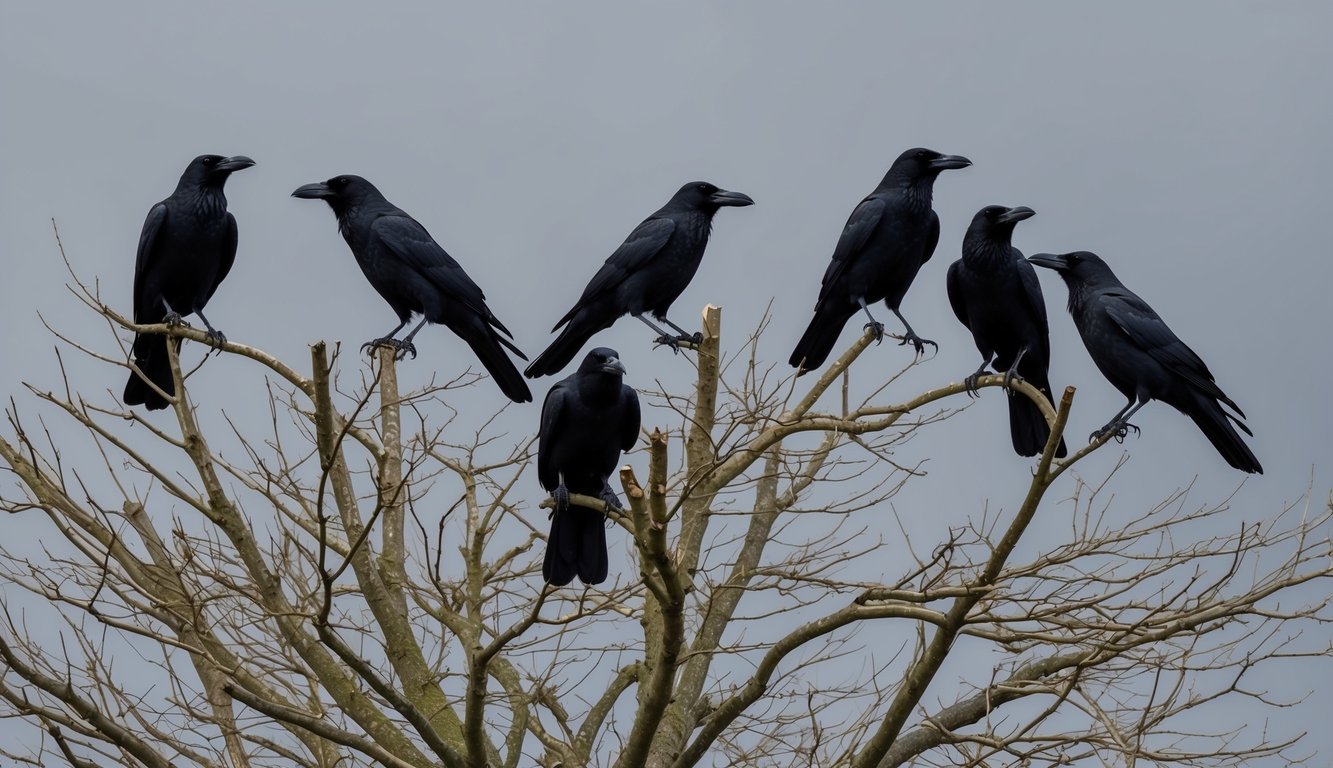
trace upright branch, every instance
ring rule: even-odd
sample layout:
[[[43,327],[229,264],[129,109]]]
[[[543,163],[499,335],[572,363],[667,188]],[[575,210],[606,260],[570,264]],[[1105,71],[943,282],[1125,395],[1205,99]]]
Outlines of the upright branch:
[[[702,341],[697,350],[697,374],[694,399],[685,438],[686,477],[687,491],[681,494],[681,531],[676,549],[682,571],[692,575],[697,564],[712,499],[712,494],[690,492],[715,465],[717,457],[713,434],[716,422],[717,397],[720,377],[720,360],[721,308],[707,304],[702,313]]]
[[[402,683],[402,701],[422,717],[408,717],[414,724],[429,725],[428,731],[419,735],[428,743],[449,745],[450,751],[461,751],[463,740],[462,722],[448,702],[426,659],[407,611],[405,597],[393,580],[402,568],[391,553],[388,560],[378,560],[388,567],[380,568],[369,537],[375,523],[386,517],[385,510],[398,509],[396,524],[401,525],[401,443],[389,446],[390,436],[402,437],[386,430],[380,439],[384,442],[375,497],[376,503],[369,516],[362,517],[342,445],[348,430],[333,405],[326,346],[321,342],[312,346],[312,362],[315,373],[315,412],[321,470],[321,487],[327,478],[333,489],[334,502],[352,548],[347,558],[364,599],[384,637],[384,645],[390,665]],[[381,352],[379,372],[382,411],[395,411],[399,406],[393,355]],[[383,538],[394,547],[401,543],[402,533],[386,531]],[[333,594],[332,580],[326,570],[325,604],[327,609]],[[370,666],[353,664],[372,687],[381,687],[366,674]],[[327,644],[332,634],[323,619],[321,635]],[[398,415],[381,417],[397,431]],[[382,389],[386,376],[394,388],[387,393]],[[346,647],[339,643],[331,643],[335,652]]]
[[[649,473],[646,498],[636,497],[630,486],[626,487],[638,531],[636,541],[641,557],[649,566],[647,585],[656,602],[648,610],[647,621],[660,627],[656,640],[648,645],[638,709],[625,746],[617,761],[616,766],[635,766],[644,764],[670,698],[677,667],[684,642],[684,581],[673,559],[667,539],[668,508],[667,503],[667,437],[656,429],[650,437]]]
[[[381,497],[379,503],[384,517],[382,538],[381,569],[386,588],[402,606],[402,611],[407,611],[402,589],[405,582],[404,507],[405,485],[403,481],[402,462],[401,403],[399,393],[394,349],[385,346],[376,349],[379,365],[381,436],[384,451],[379,463],[380,478],[378,484]]]

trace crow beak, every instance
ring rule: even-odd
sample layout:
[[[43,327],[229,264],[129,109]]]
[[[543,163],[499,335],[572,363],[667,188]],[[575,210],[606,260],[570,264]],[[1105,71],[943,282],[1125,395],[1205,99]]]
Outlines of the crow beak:
[[[1058,271],[1062,271],[1068,269],[1069,264],[1067,258],[1061,255],[1041,253],[1028,257],[1028,261],[1034,265],[1044,267]]]
[[[965,157],[957,155],[945,155],[932,160],[929,164],[932,169],[941,170],[961,169],[972,165],[971,161]]]
[[[244,156],[239,155],[226,158],[216,165],[216,170],[229,173],[245,169],[254,166],[255,162],[251,158]]]
[[[291,196],[303,199],[326,199],[336,196],[333,191],[325,182],[317,182],[304,185],[292,192]]]
[[[738,192],[723,190],[720,189],[711,195],[709,199],[714,204],[720,207],[730,206],[735,207],[741,207],[753,205],[754,201],[748,195]]]
[[[626,369],[619,359],[614,357],[606,360],[603,364],[601,370],[604,372],[622,375],[626,374]]]
[[[1005,213],[996,218],[998,223],[1015,223],[1030,218],[1035,215],[1035,211],[1030,208],[1023,206],[1008,209]]]

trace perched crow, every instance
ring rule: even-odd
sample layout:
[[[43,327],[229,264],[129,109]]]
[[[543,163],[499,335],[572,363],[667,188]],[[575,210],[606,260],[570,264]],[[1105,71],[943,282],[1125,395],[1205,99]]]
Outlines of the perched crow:
[[[640,409],[636,391],[623,383],[624,369],[615,350],[599,347],[589,352],[576,372],[551,387],[543,406],[539,436],[538,479],[556,502],[543,568],[544,581],[559,586],[567,584],[577,575],[584,584],[597,584],[607,579],[608,559],[603,512],[570,505],[571,492],[600,498],[617,507],[623,506],[609,483],[622,452],[634,447],[640,428]]]
[[[1074,252],[1061,255],[1038,254],[1028,258],[1031,263],[1058,271],[1069,289],[1069,310],[1093,361],[1110,382],[1130,400],[1127,405],[1106,425],[1091,435],[1092,440],[1111,433],[1122,439],[1130,429],[1139,430],[1127,420],[1149,400],[1158,399],[1189,415],[1231,467],[1252,473],[1263,473],[1259,461],[1233,428],[1233,423],[1248,435],[1254,435],[1241,421],[1245,414],[1217,385],[1203,360],[1179,339],[1148,304],[1124,286],[1102,259],[1090,252]],[[1236,415],[1226,412],[1221,404],[1230,407]]]
[[[400,323],[383,337],[367,342],[362,349],[386,346],[395,349],[400,359],[406,355],[417,356],[412,339],[427,322],[444,324],[469,345],[506,396],[516,402],[531,402],[531,392],[503,348],[526,360],[521,351],[504,336],[513,336],[487,307],[484,294],[459,265],[432,237],[420,223],[385,199],[378,189],[362,177],[342,174],[325,182],[304,185],[291,193],[296,198],[325,200],[336,214],[340,230],[367,279],[398,316]],[[392,337],[409,322],[413,313],[422,314],[422,319],[401,341]]]
[[[900,304],[921,266],[930,259],[939,239],[940,223],[931,206],[934,181],[942,170],[965,168],[972,163],[965,157],[942,154],[920,147],[902,153],[890,168],[877,188],[856,207],[846,224],[824,276],[811,323],[788,361],[803,373],[822,366],[846,323],[860,308],[871,321],[865,326],[882,339],[885,327],[871,315],[867,304],[883,300],[904,325],[906,333],[901,343],[912,343],[919,355],[931,341],[917,336],[900,311]]]
[[[1033,209],[1022,207],[987,206],[976,213],[963,239],[962,258],[951,265],[947,275],[947,291],[954,313],[971,332],[983,359],[979,368],[965,379],[970,393],[975,393],[977,379],[993,361],[996,371],[1004,371],[1007,385],[1016,376],[1028,381],[1053,402],[1048,370],[1050,358],[1049,329],[1045,304],[1035,269],[1024,259],[1022,253],[1010,244],[1015,224],[1034,215]],[[1041,410],[1026,396],[1017,396],[1010,390],[1009,407],[1010,429],[1014,449],[1021,457],[1041,454],[1051,433]],[[1055,455],[1063,458],[1068,451],[1062,438]]]
[[[668,203],[639,225],[594,276],[575,305],[551,330],[565,329],[527,368],[524,374],[533,378],[557,373],[567,365],[595,333],[608,328],[621,316],[631,314],[658,333],[657,343],[676,347],[682,342],[699,344],[700,334],[689,334],[666,317],[670,306],[688,286],[701,261],[710,234],[712,219],[720,207],[753,205],[753,200],[745,194],[723,190],[708,182],[692,182],[683,186]],[[670,334],[643,316],[647,311],[680,335]]]
[[[234,263],[237,246],[237,226],[234,216],[228,212],[224,186],[231,173],[253,166],[254,161],[244,156],[201,155],[189,163],[172,195],[151,208],[142,229],[137,252],[134,285],[134,322],[140,324],[184,324],[183,316],[197,313],[215,344],[225,342],[225,336],[211,325],[201,312]],[[131,371],[122,399],[129,406],[144,404],[148,410],[164,409],[169,403],[143,377],[168,395],[175,395],[167,348],[168,338],[159,334],[137,334],[133,344],[134,364],[140,373]]]

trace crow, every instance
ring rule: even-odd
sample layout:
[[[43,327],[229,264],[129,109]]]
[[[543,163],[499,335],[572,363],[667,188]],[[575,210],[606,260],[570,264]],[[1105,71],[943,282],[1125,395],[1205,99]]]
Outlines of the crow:
[[[137,250],[133,295],[135,324],[182,325],[184,315],[197,314],[207,329],[208,338],[217,346],[225,342],[225,335],[213,327],[201,312],[233,265],[238,241],[236,220],[228,210],[223,186],[233,172],[254,166],[254,161],[242,155],[227,157],[212,154],[195,157],[182,174],[174,193],[151,208],[142,229]],[[175,394],[167,347],[168,338],[159,334],[136,334],[132,349],[134,364],[121,400],[128,406],[143,405],[149,410],[165,409],[169,402],[153,386],[170,396]]]
[[[859,310],[864,310],[870,321],[866,326],[882,341],[885,327],[872,316],[867,304],[882,300],[907,329],[901,344],[912,343],[918,354],[923,353],[925,344],[938,345],[917,335],[900,312],[900,304],[921,266],[930,259],[939,239],[940,223],[931,206],[934,183],[941,171],[964,168],[972,164],[966,157],[942,154],[922,147],[904,151],[892,165],[877,188],[854,209],[835,248],[831,262],[824,275],[813,318],[788,361],[803,374],[824,364],[847,321]]]
[[[951,265],[947,274],[947,293],[956,316],[970,331],[983,359],[979,368],[965,379],[969,394],[975,394],[977,380],[993,361],[996,372],[1004,371],[1006,387],[1017,376],[1029,382],[1053,402],[1048,373],[1050,358],[1049,327],[1045,304],[1036,271],[1010,243],[1015,224],[1036,214],[1031,208],[992,206],[981,209],[974,217],[963,239],[962,258]],[[1009,389],[1009,416],[1012,445],[1019,456],[1034,456],[1043,452],[1051,430],[1039,407],[1025,396],[1017,396]],[[1068,454],[1063,438],[1054,455],[1062,458]]]
[[[1151,399],[1165,402],[1191,418],[1231,467],[1250,473],[1262,473],[1262,466],[1232,425],[1253,436],[1241,420],[1246,417],[1239,407],[1219,388],[1203,360],[1173,333],[1159,315],[1140,297],[1126,288],[1100,257],[1087,251],[1062,254],[1037,254],[1027,259],[1033,264],[1058,271],[1069,291],[1068,309],[1094,363],[1113,386],[1128,398],[1128,404],[1089,439],[1093,441],[1109,434],[1122,440],[1130,430],[1140,431],[1127,420]],[[1222,403],[1236,414],[1223,410]]]
[[[681,343],[698,345],[702,335],[688,333],[667,318],[668,309],[689,284],[701,262],[710,232],[713,217],[721,207],[753,205],[753,200],[745,194],[724,190],[708,182],[690,182],[679,189],[667,204],[637,226],[588,283],[577,303],[554,325],[552,332],[564,328],[556,339],[524,371],[531,378],[554,374],[563,369],[594,334],[609,327],[627,313],[644,322],[658,334],[656,342],[677,349]],[[643,315],[647,312],[680,334],[671,335]]]
[[[576,372],[551,387],[542,409],[538,451],[538,480],[556,501],[543,567],[545,582],[562,587],[577,575],[584,584],[597,584],[607,579],[608,559],[603,512],[570,505],[571,492],[597,497],[616,507],[624,507],[608,482],[623,452],[632,449],[640,431],[640,407],[636,391],[622,382],[625,370],[615,350],[597,347],[588,353]]]
[[[506,338],[513,336],[488,308],[482,290],[416,220],[390,202],[368,180],[356,175],[340,175],[323,182],[304,185],[291,194],[297,198],[326,200],[337,218],[340,230],[367,279],[398,316],[400,323],[386,335],[366,343],[361,349],[394,348],[399,359],[417,352],[412,340],[427,322],[444,324],[470,346],[505,395],[515,402],[531,402],[532,395],[504,348],[526,361],[524,354]],[[401,340],[393,338],[417,312],[422,320]]]

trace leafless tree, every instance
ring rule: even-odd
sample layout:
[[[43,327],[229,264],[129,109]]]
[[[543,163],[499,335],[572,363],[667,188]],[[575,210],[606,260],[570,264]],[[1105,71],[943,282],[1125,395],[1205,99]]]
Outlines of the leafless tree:
[[[1267,668],[1295,658],[1327,656],[1330,506],[1316,503],[1255,512],[1236,528],[1220,525],[1229,502],[1194,507],[1185,490],[1135,515],[1111,505],[1115,474],[1091,485],[1069,470],[1102,443],[1052,459],[1074,399],[1071,387],[1053,408],[1021,380],[1014,394],[1043,402],[1054,436],[1009,512],[960,510],[945,540],[912,542],[886,511],[893,496],[921,473],[904,442],[955,414],[966,400],[961,382],[893,400],[896,377],[858,398],[855,363],[872,341],[865,335],[823,371],[800,380],[758,359],[758,332],[730,353],[721,344],[721,312],[707,307],[693,391],[643,393],[662,422],[649,432],[621,476],[629,508],[606,510],[637,554],[637,570],[597,588],[551,590],[538,573],[549,502],[532,498],[531,434],[505,435],[490,424],[465,434],[448,403],[474,376],[403,393],[387,350],[367,367],[318,342],[301,366],[231,341],[219,353],[247,357],[269,382],[265,435],[230,427],[212,404],[195,404],[177,356],[174,424],[80,394],[77,380],[12,399],[0,454],[8,470],[0,502],[9,514],[44,518],[42,544],[6,538],[0,551],[5,616],[0,625],[0,714],[23,723],[0,752],[15,764],[89,766],[434,766],[951,765],[955,766],[1292,764],[1303,759],[1296,734],[1263,728],[1267,709],[1294,704],[1266,693]],[[205,334],[187,327],[135,326],[76,279],[73,292],[104,321],[115,352],[56,330],[58,351],[127,366],[127,332],[150,331],[203,343]],[[1228,701],[1249,702],[1240,721],[1211,716]],[[1034,547],[1033,518],[1040,512],[1055,542]]]

